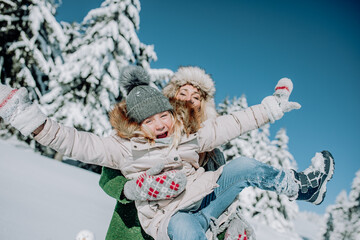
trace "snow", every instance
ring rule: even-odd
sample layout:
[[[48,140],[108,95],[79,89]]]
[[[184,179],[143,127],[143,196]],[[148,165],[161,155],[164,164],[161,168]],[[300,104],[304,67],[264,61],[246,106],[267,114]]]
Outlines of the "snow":
[[[12,2],[7,0],[3,0],[1,1],[13,7],[17,7],[15,6],[17,5]]]
[[[321,239],[320,235],[321,233],[320,229],[321,229],[324,219],[323,221],[323,216],[317,215],[316,213],[306,212],[301,212],[297,217],[294,222],[295,230],[302,238],[303,239]]]
[[[55,240],[74,239],[81,230],[88,229],[95,234],[96,239],[105,239],[107,228],[110,222],[115,204],[115,200],[107,196],[98,185],[99,175],[91,172],[40,156],[30,149],[15,147],[7,142],[0,141],[0,167],[1,171],[0,180],[0,239],[40,239]]]
[[[92,232],[97,240],[105,239],[106,232],[115,206],[115,201],[106,195],[98,185],[100,175],[41,156],[33,151],[23,144],[0,140],[0,167],[1,171],[0,178],[0,239],[7,239],[18,240],[22,239],[53,240],[75,239],[78,233],[85,230]],[[295,223],[296,232],[279,232],[268,226],[252,219],[247,219],[254,227],[258,240],[275,239],[279,240],[300,239],[317,240],[316,236],[323,218],[313,213],[298,213]]]
[[[311,159],[312,165],[312,167],[317,170],[319,170],[323,172],[325,169],[324,162],[324,158],[322,154],[318,152],[314,154],[316,155]]]

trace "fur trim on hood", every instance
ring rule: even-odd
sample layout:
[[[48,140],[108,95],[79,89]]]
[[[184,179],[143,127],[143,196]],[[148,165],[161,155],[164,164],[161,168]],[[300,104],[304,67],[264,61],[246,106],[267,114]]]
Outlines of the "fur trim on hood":
[[[109,114],[110,122],[112,126],[116,131],[119,137],[129,139],[135,137],[143,137],[151,139],[151,136],[146,136],[141,130],[140,125],[136,122],[128,118],[126,111],[126,101],[121,101],[120,103],[116,104],[112,111]],[[188,135],[197,132],[200,127],[201,122],[199,114],[192,108],[192,103],[185,101],[177,100],[174,98],[169,99],[169,100],[174,109],[175,117],[180,120],[183,124],[183,133]]]
[[[204,98],[205,102],[204,107],[205,119],[213,118],[217,116],[217,112],[216,112],[214,99],[215,89],[214,83],[210,75],[206,73],[203,69],[194,66],[187,66],[185,67],[180,67],[170,80],[166,87],[163,90],[164,95],[169,98],[174,98],[177,92],[180,87],[186,84],[190,84],[204,92],[205,94]]]

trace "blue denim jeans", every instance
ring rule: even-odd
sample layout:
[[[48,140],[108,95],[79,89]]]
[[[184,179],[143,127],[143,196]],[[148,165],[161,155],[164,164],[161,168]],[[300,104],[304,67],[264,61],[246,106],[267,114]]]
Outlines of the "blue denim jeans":
[[[295,182],[290,171],[285,171],[277,169],[269,165],[250,158],[241,157],[230,161],[224,168],[222,173],[217,182],[220,186],[215,188],[213,192],[204,198],[198,210],[190,212],[180,211],[171,217],[168,227],[168,234],[171,240],[189,240],[193,239],[199,240],[206,239],[205,233],[209,227],[210,219],[219,217],[231,204],[243,189],[250,186],[257,187],[264,190],[276,191],[279,194],[285,194],[289,197],[295,195],[298,191],[298,186]]]

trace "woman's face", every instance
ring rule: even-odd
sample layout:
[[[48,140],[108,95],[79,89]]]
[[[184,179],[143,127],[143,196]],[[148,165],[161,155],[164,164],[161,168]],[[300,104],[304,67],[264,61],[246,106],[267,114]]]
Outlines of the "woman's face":
[[[189,84],[186,84],[179,88],[179,89],[175,97],[176,99],[185,101],[189,101],[193,104],[194,108],[198,108],[200,111],[201,103],[201,95],[198,89],[195,87]]]
[[[156,137],[157,138],[164,138],[170,136],[173,132],[173,118],[170,112],[169,111],[166,111],[159,113],[147,118],[142,122],[141,127],[146,126]]]

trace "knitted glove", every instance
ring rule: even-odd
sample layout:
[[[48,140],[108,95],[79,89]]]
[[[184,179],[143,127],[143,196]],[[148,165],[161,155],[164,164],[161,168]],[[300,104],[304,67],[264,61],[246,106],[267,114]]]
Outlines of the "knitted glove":
[[[224,240],[254,240],[256,239],[254,230],[250,224],[241,216],[237,213],[236,217],[231,220],[228,228],[225,234]]]
[[[139,200],[143,201],[148,200],[156,200],[169,199],[175,197],[181,193],[185,189],[186,183],[186,178],[185,174],[180,171],[173,170],[157,175],[163,170],[164,166],[163,164],[158,164],[139,176],[138,178],[127,182],[124,186],[124,193],[127,198],[131,200]]]
[[[0,84],[0,116],[6,123],[10,124],[18,130],[25,136],[29,135],[38,127],[45,122],[47,117],[43,114],[36,104],[33,104],[29,99],[27,90],[25,88],[15,89],[2,84]]]
[[[283,116],[285,112],[288,112],[295,109],[300,109],[301,107],[300,103],[294,102],[289,102],[288,100],[293,88],[293,85],[291,80],[287,78],[283,78],[278,81],[278,82],[275,88],[275,93],[271,96],[267,97],[262,100],[262,104],[266,110],[271,123],[274,123],[275,120],[279,120]]]

